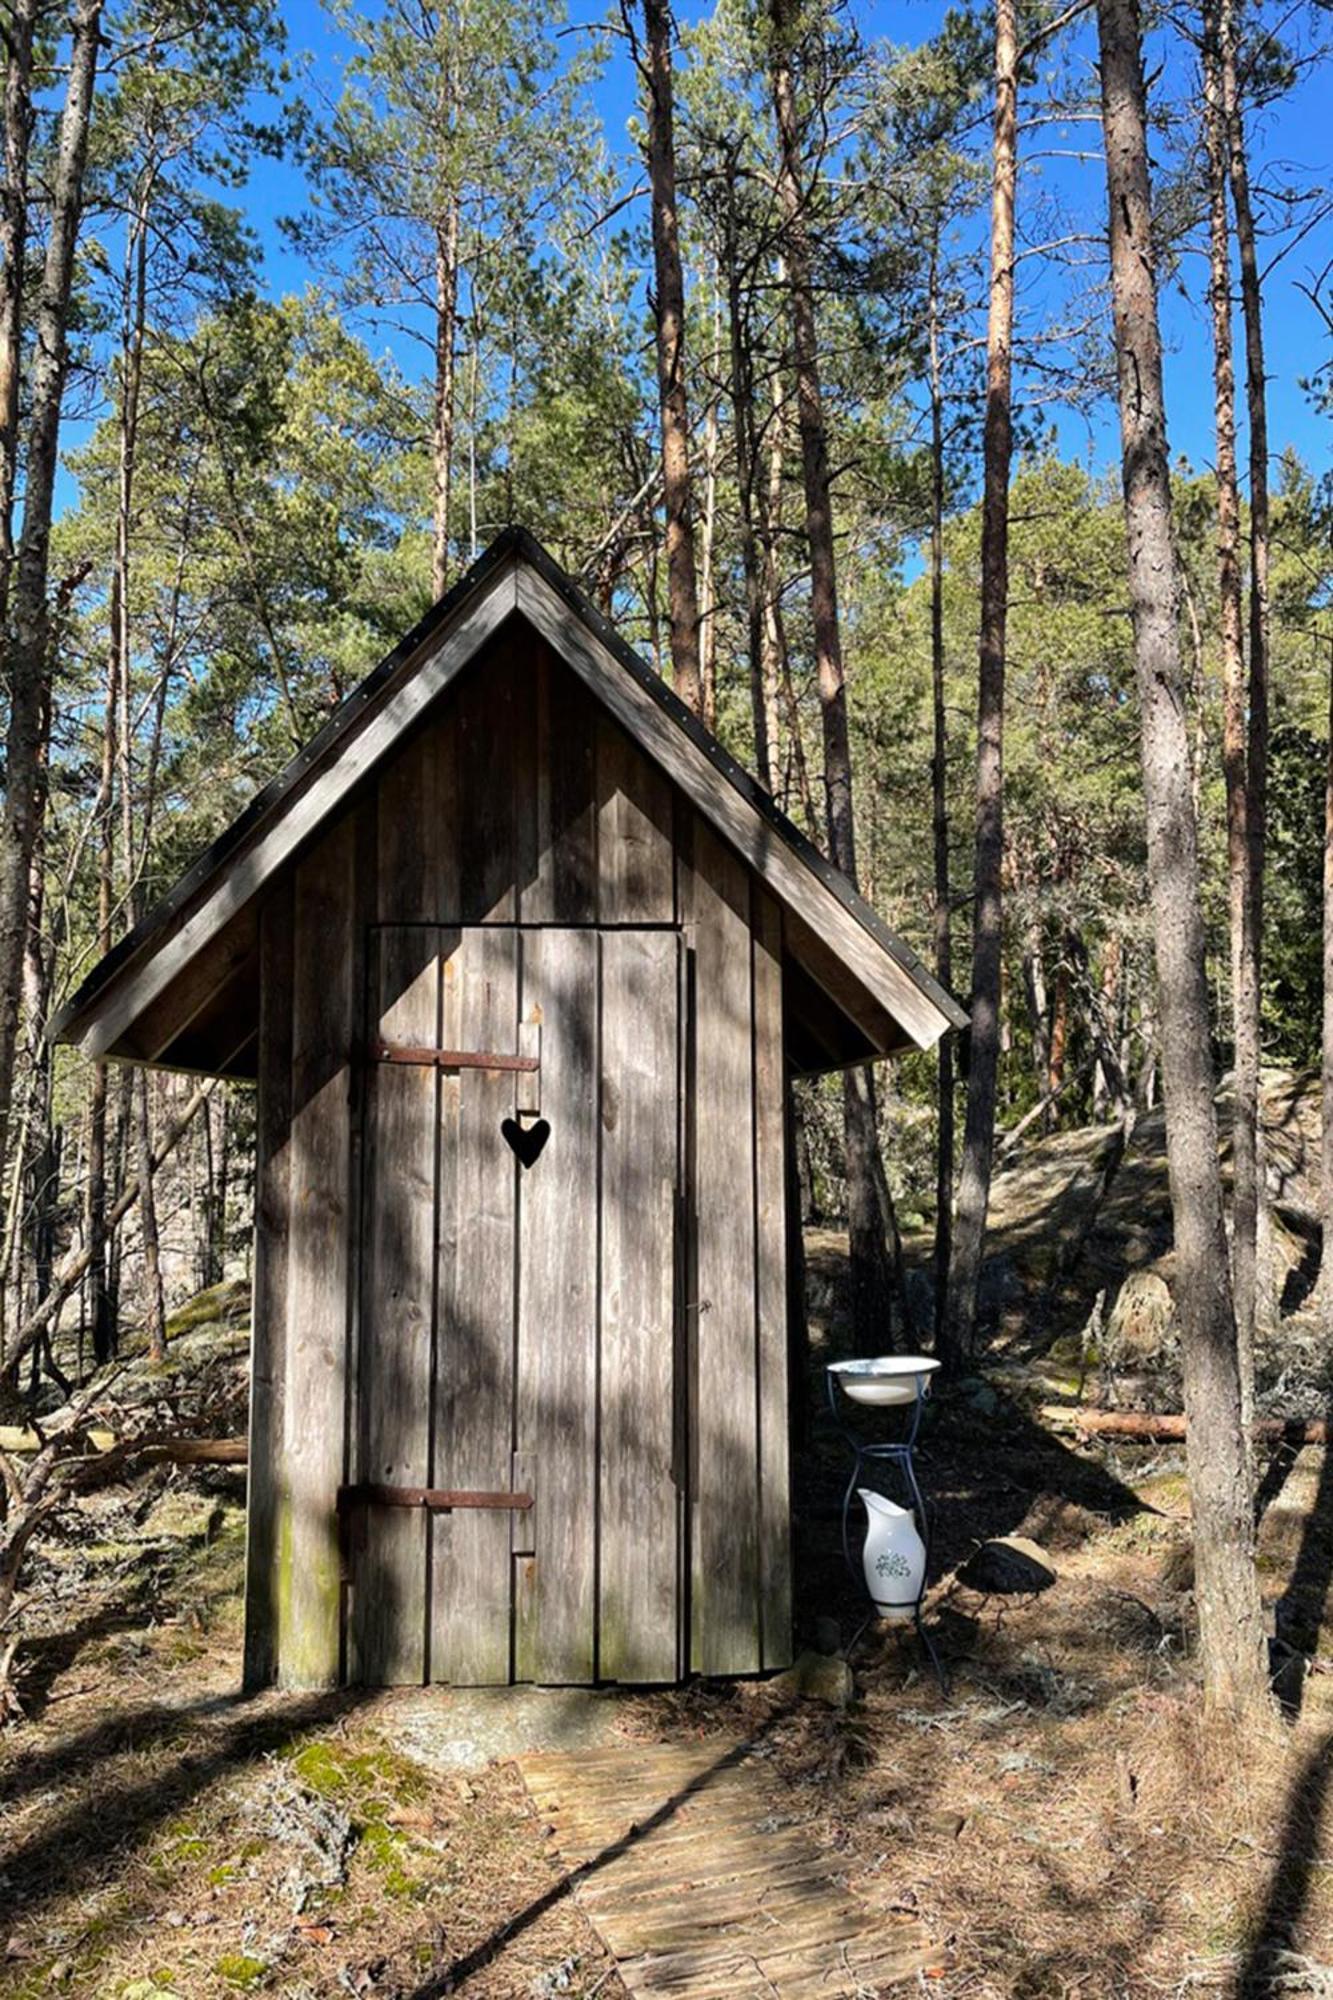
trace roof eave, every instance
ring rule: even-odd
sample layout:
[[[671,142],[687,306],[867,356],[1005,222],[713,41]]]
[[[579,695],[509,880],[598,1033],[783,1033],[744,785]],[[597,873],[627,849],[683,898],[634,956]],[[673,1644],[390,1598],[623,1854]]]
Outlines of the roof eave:
[[[263,790],[123,941],[96,966],[50,1024],[51,1039],[76,1043],[90,1056],[127,1055],[127,1031],[196,951],[261,890],[265,880],[379,759],[514,609],[519,611],[556,649],[785,903],[817,931],[895,1024],[895,1035],[875,1038],[884,1054],[906,1042],[926,1050],[946,1031],[967,1026],[967,1014],[903,943],[572,583],[526,530],[509,528],[356,690],[304,750]],[[132,999],[134,984],[151,971],[149,990]]]

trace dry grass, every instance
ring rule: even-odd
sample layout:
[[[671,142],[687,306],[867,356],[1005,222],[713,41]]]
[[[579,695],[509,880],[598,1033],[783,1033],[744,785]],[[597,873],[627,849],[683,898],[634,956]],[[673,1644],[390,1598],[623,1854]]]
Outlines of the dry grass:
[[[1333,1468],[1313,1449],[1270,1469],[1261,1542],[1261,1579],[1289,1662],[1283,1687],[1298,1718],[1237,1747],[1202,1718],[1192,1657],[1188,1501],[1179,1453],[1078,1448],[1043,1431],[1016,1395],[965,1390],[938,1411],[924,1441],[945,1576],[932,1607],[953,1679],[942,1695],[906,1633],[869,1631],[851,1648],[858,1698],[848,1711],[780,1706],[769,1686],[701,1684],[625,1704],[626,1733],[665,1739],[758,1729],[797,1819],[875,1899],[919,1912],[939,1947],[931,1991],[952,2000],[1124,2000],[1205,1993],[1241,2000],[1333,1995],[1333,1627]],[[432,1774],[396,1751],[391,1697],[237,1699],[242,1515],[228,1474],[185,1480],[160,1475],[102,1500],[34,1569],[38,1642],[28,1654],[29,1721],[0,1740],[0,1995],[33,2000],[64,1992],[99,2000],[217,2000],[248,1990],[303,2000],[358,1994],[428,2000],[451,1990],[484,2000],[618,2000],[616,1973],[573,1900],[511,1765],[495,1764],[462,1780]],[[798,1562],[802,1637],[832,1614],[850,1642],[862,1612],[836,1552],[841,1457],[818,1432],[799,1469]],[[1040,1599],[983,1600],[947,1582],[947,1572],[986,1534],[1033,1534],[1053,1556],[1060,1578]]]
[[[234,1696],[236,1653],[219,1645],[187,1696],[181,1671],[147,1653],[114,1692],[76,1698],[15,1738],[3,1771],[8,1924],[0,1992],[29,2000],[61,1990],[110,2000],[212,1999],[252,1990],[291,1996],[434,1992],[451,1968],[450,1991],[507,1998],[589,1993],[611,1968],[572,1900],[560,1896],[507,1939],[506,1926],[550,1897],[560,1880],[512,1765],[494,1765],[461,1782],[441,1781],[393,1752],[372,1701],[270,1697],[243,1703]]]

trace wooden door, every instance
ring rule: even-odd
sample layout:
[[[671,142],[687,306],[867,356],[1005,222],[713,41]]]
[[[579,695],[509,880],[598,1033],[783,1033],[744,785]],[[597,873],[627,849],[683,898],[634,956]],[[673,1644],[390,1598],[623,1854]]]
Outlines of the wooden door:
[[[348,1512],[351,1573],[349,1676],[373,1684],[427,1679],[474,1684],[674,1679],[679,1669],[681,1575],[677,1484],[677,1251],[680,1105],[679,938],[675,931],[492,927],[377,926],[370,951],[358,1386],[353,1443],[354,1487],[498,1496],[532,1494],[533,1506],[399,1507],[361,1498]],[[477,1055],[521,1059],[538,1052],[538,1072],[477,1064]]]

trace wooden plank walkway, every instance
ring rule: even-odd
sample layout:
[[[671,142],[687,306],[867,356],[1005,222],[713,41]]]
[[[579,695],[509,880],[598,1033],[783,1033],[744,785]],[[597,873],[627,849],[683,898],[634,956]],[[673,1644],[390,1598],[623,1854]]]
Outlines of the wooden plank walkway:
[[[715,1742],[705,1746],[633,1745],[592,1753],[525,1753],[517,1760],[529,1793],[551,1828],[562,1860],[574,1875],[577,1900],[606,1944],[630,1993],[660,2000],[790,2000],[868,1993],[912,1979],[934,1956],[923,1926],[902,1914],[877,1910],[838,1879],[837,1859],[814,1844],[749,1744]]]

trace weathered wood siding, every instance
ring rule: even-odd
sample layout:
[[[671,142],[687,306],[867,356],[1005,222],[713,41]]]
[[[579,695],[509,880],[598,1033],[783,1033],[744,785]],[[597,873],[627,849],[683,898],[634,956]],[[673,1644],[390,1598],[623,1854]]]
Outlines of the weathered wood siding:
[[[246,1688],[262,1687],[276,1679],[283,1632],[281,1555],[288,1509],[283,1457],[283,1418],[286,1390],[291,1095],[292,1089],[292,883],[287,877],[266,907],[261,924],[260,1053],[256,1115],[255,1244],[253,1269],[251,1387],[247,1495],[247,1576],[243,1672]]]
[[[510,626],[285,876],[265,909],[249,1580],[246,1679],[309,1685],[337,1680],[672,1679],[685,1670],[751,1673],[790,1656],[781,914],[750,872],[532,632]],[[552,1135],[535,1172],[494,1154],[495,1133],[516,1104],[514,1076],[377,1065],[364,1061],[366,1038],[507,1050],[541,1021],[541,1105]],[[534,1491],[536,1509],[520,1513],[375,1514],[352,1530],[342,1579],[335,1494],[349,1480]]]

